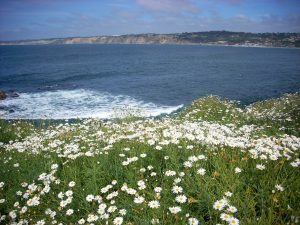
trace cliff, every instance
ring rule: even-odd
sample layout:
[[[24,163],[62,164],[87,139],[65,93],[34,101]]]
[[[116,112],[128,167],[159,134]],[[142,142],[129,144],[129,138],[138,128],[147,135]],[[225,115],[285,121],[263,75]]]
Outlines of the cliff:
[[[83,37],[58,38],[35,40],[30,40],[12,41],[0,42],[0,45],[32,45],[55,44],[201,44],[224,45],[242,46],[265,47],[300,47],[300,33],[249,33],[239,32],[217,31],[211,31],[209,32],[195,32],[187,33],[165,34],[135,34],[115,36],[105,36]]]

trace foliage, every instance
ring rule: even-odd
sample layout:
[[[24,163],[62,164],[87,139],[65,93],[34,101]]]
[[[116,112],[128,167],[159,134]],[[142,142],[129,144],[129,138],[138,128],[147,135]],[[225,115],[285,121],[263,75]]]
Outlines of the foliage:
[[[104,121],[92,119],[77,120],[71,123],[63,121],[43,122],[39,125],[26,121],[0,121],[0,161],[1,165],[0,176],[0,224],[107,224],[184,224],[295,224],[299,219],[300,206],[299,157],[300,142],[299,131],[299,95],[295,94],[256,103],[245,108],[234,102],[210,96],[198,100],[175,117],[149,118],[129,118]]]

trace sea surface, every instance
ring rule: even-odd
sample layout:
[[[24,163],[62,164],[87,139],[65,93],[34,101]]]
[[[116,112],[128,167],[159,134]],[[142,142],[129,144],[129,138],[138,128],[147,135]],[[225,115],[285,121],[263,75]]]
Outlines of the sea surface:
[[[285,93],[294,93],[300,91],[300,49],[257,48],[187,45],[41,45],[42,46],[0,46],[0,89],[12,93],[17,92],[20,97],[10,97],[0,102],[0,118],[11,119],[61,119],[95,117],[100,118],[110,118],[134,113],[144,116],[157,116],[161,114],[168,114],[188,105],[197,98],[209,95],[217,95],[221,97],[239,101],[243,104],[249,104],[256,101],[280,96]]]

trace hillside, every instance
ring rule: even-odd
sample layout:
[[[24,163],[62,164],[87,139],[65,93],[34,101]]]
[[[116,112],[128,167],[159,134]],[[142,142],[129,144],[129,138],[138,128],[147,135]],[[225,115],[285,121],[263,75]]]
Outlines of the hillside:
[[[83,37],[57,38],[34,40],[28,40],[12,41],[0,42],[0,45],[32,45],[55,44],[192,44],[215,45],[245,46],[260,47],[300,47],[300,33],[248,33],[240,32],[218,31],[212,31],[208,32],[177,33],[173,34],[134,34],[115,36],[105,36]]]
[[[28,121],[0,121],[0,224],[123,224],[140,225],[157,224],[174,225],[223,224],[236,225],[240,224],[251,225],[296,224],[299,219],[300,205],[299,158],[300,140],[299,136],[300,112],[300,96],[296,94],[256,103],[245,108],[232,101],[224,101],[217,97],[211,96],[194,101],[192,105],[177,115],[154,119],[130,118],[107,121],[91,119],[79,120],[73,123],[67,122],[49,121],[46,125],[42,122],[38,125]]]

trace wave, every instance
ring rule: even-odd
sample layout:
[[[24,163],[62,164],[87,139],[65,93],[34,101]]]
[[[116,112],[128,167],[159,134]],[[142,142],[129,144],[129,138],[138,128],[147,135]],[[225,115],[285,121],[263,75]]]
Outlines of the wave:
[[[184,106],[183,105],[173,106],[160,105],[149,102],[149,103],[124,95],[111,95],[113,94],[80,89],[75,90],[66,90],[48,91],[37,93],[20,93],[19,97],[15,98],[8,98],[0,102],[0,118],[7,119],[60,119],[83,118],[94,118],[107,119],[119,117],[136,116],[147,117],[158,116],[162,114],[169,114]]]

